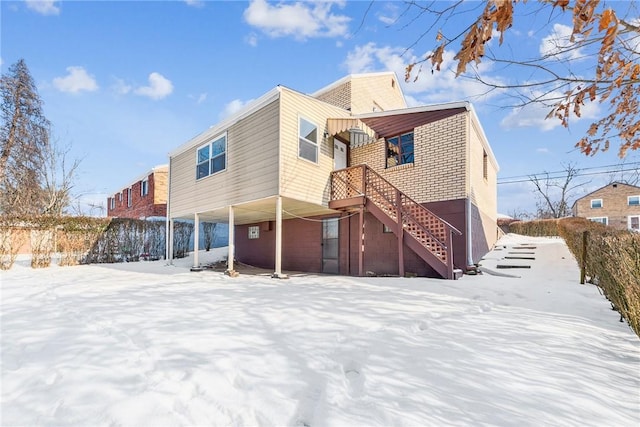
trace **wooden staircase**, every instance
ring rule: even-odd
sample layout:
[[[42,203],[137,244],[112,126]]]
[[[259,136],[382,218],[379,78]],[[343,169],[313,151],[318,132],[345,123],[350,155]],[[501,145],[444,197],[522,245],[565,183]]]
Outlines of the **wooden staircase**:
[[[461,234],[457,229],[412,199],[366,165],[358,165],[332,172],[330,208],[340,210],[351,210],[357,207],[363,207],[394,232],[399,239],[400,275],[404,275],[401,247],[405,244],[410,248],[444,278],[456,279],[453,263],[452,233]]]

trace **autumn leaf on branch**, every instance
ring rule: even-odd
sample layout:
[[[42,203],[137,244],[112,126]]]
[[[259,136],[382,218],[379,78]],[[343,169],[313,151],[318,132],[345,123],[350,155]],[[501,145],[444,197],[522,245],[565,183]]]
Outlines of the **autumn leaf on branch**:
[[[584,117],[584,108],[589,102],[601,106],[601,117],[594,121],[588,132],[574,145],[585,154],[591,155],[608,149],[613,142],[619,145],[618,155],[623,158],[627,151],[640,149],[640,24],[637,16],[626,17],[638,10],[636,0],[616,3],[614,8],[599,0],[488,0],[479,14],[475,12],[467,27],[460,31],[459,24],[448,33],[446,25],[439,29],[435,38],[437,45],[424,59],[409,64],[406,69],[405,81],[416,80],[420,72],[416,73],[415,65],[430,61],[433,69],[441,71],[446,51],[453,49],[455,53],[456,77],[464,75],[485,84],[489,89],[499,89],[516,93],[521,102],[520,107],[538,102],[549,109],[548,120],[559,120],[563,127],[569,127],[571,119]],[[518,59],[513,50],[500,51],[500,48],[512,27],[518,23],[515,8],[521,8],[530,15],[536,4],[534,13],[545,13],[558,19],[568,13],[572,23],[571,32],[566,43],[555,45],[551,52],[542,52],[539,58]],[[468,67],[480,64],[483,60],[511,67],[517,67],[536,77],[525,82],[501,83],[485,79],[475,70],[467,76]],[[441,23],[466,8],[466,12],[475,11],[478,3],[459,1],[437,10],[432,2],[429,6],[422,6],[412,0],[408,6],[418,8],[421,16],[429,16]],[[499,46],[488,50],[494,32],[500,33]],[[575,71],[576,58],[584,64],[593,63],[592,67],[583,67],[579,72]]]

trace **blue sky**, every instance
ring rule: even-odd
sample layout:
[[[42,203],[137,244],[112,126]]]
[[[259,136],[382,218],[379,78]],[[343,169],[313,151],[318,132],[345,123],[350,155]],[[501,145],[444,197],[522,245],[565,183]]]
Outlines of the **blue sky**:
[[[437,28],[425,34],[417,45],[411,45],[425,32],[426,20],[411,21],[403,2],[385,1],[266,2],[262,1],[5,1],[0,2],[1,20],[1,72],[23,57],[36,83],[57,141],[72,146],[70,156],[82,159],[74,194],[81,199],[87,214],[87,202],[105,203],[107,197],[156,165],[168,163],[167,153],[279,84],[309,94],[348,74],[392,70],[403,80],[405,63],[433,49]],[[486,89],[471,80],[452,76],[453,52],[447,50],[442,73],[423,72],[416,82],[403,83],[403,90],[411,106],[463,100],[472,101],[501,168],[499,179],[505,181],[510,177],[563,170],[563,164],[571,162],[594,173],[620,163],[616,147],[588,158],[572,147],[602,108],[595,105],[584,109],[584,119],[572,121],[569,131],[554,121],[544,120],[547,111],[539,108],[513,109],[507,94],[485,94]],[[507,32],[504,44],[492,48],[517,52],[525,57],[538,56],[548,40],[564,36],[571,24],[570,17],[547,9],[541,12],[533,1],[518,9],[514,27]],[[498,185],[499,209],[501,213],[535,210],[535,195],[529,182]],[[478,69],[483,76],[498,81],[525,81],[529,76],[514,75],[512,69],[501,69],[484,62]],[[580,195],[606,183],[611,174],[596,174],[584,178],[592,181],[575,194]],[[450,19],[449,26],[468,24],[471,13]],[[639,152],[630,152],[624,161],[632,166],[640,160]],[[629,2],[608,2],[626,13]],[[579,72],[589,66],[576,59],[573,63]]]

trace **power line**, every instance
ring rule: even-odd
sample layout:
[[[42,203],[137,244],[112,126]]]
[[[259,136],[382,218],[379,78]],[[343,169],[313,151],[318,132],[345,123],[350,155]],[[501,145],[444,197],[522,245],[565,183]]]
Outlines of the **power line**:
[[[585,173],[578,173],[574,176],[577,177],[590,176],[597,175],[608,174],[612,173],[633,172],[638,172],[638,169],[619,169],[617,170],[611,170],[595,172]],[[529,178],[525,179],[513,180],[509,181],[497,182],[498,185],[503,184],[509,184],[527,182],[531,182],[531,176],[543,175],[547,175],[547,173],[541,173],[537,174],[532,174]],[[551,179],[558,179],[566,177],[566,170],[563,175],[553,176],[546,176],[546,178]],[[597,168],[586,168],[580,170],[595,169]],[[560,173],[559,171],[554,173]],[[548,174],[551,175],[551,173]]]
[[[563,174],[560,177],[566,176],[566,170],[562,170],[564,171],[544,172],[536,173],[532,174],[515,176],[505,177],[500,178],[497,180],[508,180],[526,178],[528,181],[530,176]],[[615,167],[623,167],[627,166],[640,165],[640,162],[630,162],[632,163],[627,163],[607,165],[601,166],[584,168],[576,169],[576,171],[584,171],[588,170],[608,168]],[[601,173],[619,172],[622,170],[616,170],[612,171],[605,171]],[[630,170],[635,170],[634,168]]]

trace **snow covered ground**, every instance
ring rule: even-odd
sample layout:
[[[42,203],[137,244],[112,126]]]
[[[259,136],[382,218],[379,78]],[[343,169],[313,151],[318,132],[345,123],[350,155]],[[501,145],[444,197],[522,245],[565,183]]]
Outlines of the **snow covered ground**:
[[[234,279],[212,271],[190,272],[188,259],[169,267],[165,261],[36,269],[19,265],[1,275],[1,425],[76,426],[450,426],[541,426],[640,426],[640,341],[592,285],[578,285],[578,267],[561,240],[508,235],[499,242],[505,246],[488,254],[483,264],[492,269],[516,245],[524,242],[536,245],[530,269],[499,270],[522,277],[466,276],[457,281],[416,278],[360,278],[296,274],[286,281],[246,274]],[[225,248],[201,255],[201,261],[224,252]]]

